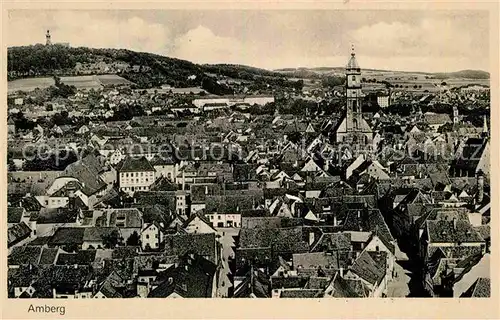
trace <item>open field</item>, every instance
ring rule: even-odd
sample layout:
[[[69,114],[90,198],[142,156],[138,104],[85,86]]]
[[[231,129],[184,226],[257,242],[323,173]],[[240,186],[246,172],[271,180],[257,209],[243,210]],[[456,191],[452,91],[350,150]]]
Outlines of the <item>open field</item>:
[[[65,84],[74,86],[78,89],[97,89],[102,88],[102,85],[97,76],[73,76],[69,77],[61,77],[61,81]]]
[[[98,75],[96,76],[99,81],[100,81],[102,85],[106,86],[107,85],[114,85],[129,84],[133,84],[132,82],[124,78],[114,74],[111,74],[107,75]]]
[[[29,78],[13,80],[8,82],[8,94],[13,93],[17,91],[24,91],[28,92],[33,91],[37,88],[43,89],[51,86],[55,84],[54,79],[49,77],[45,77],[41,78]]]
[[[111,74],[107,75],[94,75],[61,77],[61,81],[65,84],[74,86],[78,89],[98,89],[108,85],[132,84],[132,82],[117,75]],[[8,94],[18,91],[22,91],[29,92],[34,90],[37,88],[43,89],[55,85],[54,79],[50,77],[39,77],[35,78],[29,78],[13,80],[8,82]]]

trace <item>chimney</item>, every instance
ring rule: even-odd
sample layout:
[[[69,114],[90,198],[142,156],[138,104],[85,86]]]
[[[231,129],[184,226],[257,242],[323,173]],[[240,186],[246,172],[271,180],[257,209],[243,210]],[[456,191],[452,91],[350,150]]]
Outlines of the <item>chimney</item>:
[[[312,245],[313,244],[315,240],[315,236],[314,232],[309,232],[309,245]]]
[[[453,218],[453,228],[456,232],[457,228],[457,218]]]
[[[479,171],[477,177],[477,185],[478,189],[477,194],[477,202],[480,203],[483,201],[484,195],[484,175],[482,171]]]
[[[185,188],[185,170],[183,170],[182,173],[182,189],[184,192]]]
[[[327,159],[325,159],[324,170],[324,171],[328,172],[329,170],[329,160]]]

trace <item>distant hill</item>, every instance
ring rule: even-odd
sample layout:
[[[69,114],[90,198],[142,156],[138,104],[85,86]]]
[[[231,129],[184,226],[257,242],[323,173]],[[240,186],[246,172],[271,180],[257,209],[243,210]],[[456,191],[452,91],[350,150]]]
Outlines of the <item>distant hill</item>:
[[[488,72],[480,70],[461,70],[461,71],[446,73],[434,73],[433,76],[438,79],[460,78],[471,79],[488,79],[490,78],[490,74]]]
[[[437,79],[463,78],[466,79],[489,79],[490,75],[488,72],[480,70],[463,70],[455,72],[441,73],[433,73],[414,71],[396,71],[392,70],[370,69],[362,69],[362,72],[396,73],[405,74],[418,74],[427,75]],[[292,77],[315,78],[328,73],[343,73],[346,69],[342,67],[316,67],[312,68],[287,68],[277,69],[274,71]]]
[[[74,48],[57,45],[46,46],[42,45],[31,45],[33,46],[12,47],[8,48],[8,76],[10,81],[19,78],[59,75],[60,76],[77,74],[75,69],[76,63],[87,64],[93,64],[103,62],[108,64],[117,63],[126,63],[131,66],[140,66],[140,72],[130,70],[118,73],[124,78],[131,81],[141,88],[147,88],[156,87],[163,84],[168,84],[174,87],[182,87],[201,86],[210,93],[219,94],[227,94],[233,91],[228,85],[217,82],[219,77],[225,77],[249,81],[254,83],[253,89],[266,88],[274,86],[295,86],[296,82],[288,81],[286,76],[277,72],[240,65],[223,64],[211,65],[200,65],[184,60],[143,52],[137,52],[125,49],[100,49],[81,47]]]

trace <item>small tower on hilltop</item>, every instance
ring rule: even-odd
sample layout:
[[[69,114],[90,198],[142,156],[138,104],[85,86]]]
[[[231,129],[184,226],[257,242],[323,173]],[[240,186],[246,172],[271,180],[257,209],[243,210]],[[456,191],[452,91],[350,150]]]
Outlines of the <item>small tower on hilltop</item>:
[[[46,45],[50,45],[52,44],[51,39],[50,30],[47,30],[46,35]]]

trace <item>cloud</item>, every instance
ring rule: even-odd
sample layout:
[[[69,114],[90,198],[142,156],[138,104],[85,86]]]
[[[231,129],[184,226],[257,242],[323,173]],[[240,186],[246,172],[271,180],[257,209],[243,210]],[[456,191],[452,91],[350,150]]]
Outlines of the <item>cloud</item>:
[[[473,35],[458,24],[448,19],[425,19],[416,24],[410,24],[398,21],[390,23],[385,22],[381,22],[361,27],[351,32],[350,35],[360,50],[375,56],[388,56],[401,55],[410,57],[415,56],[425,57],[429,55],[445,55],[451,57],[455,57],[466,51],[472,50],[474,54],[478,53],[471,45]]]
[[[77,11],[55,11],[39,15],[33,15],[32,19],[28,19],[29,12],[21,12],[17,14],[10,14],[9,23],[8,42],[9,46],[41,43],[45,42],[45,30],[50,28],[53,42],[69,42],[72,47],[85,46],[99,48],[126,48],[139,51],[145,51],[157,53],[165,53],[172,38],[167,27],[162,24],[149,22],[137,17],[122,19],[115,15],[103,15],[98,13]]]
[[[185,59],[198,63],[240,63],[249,62],[256,59],[254,47],[237,39],[232,37],[225,37],[217,35],[210,29],[201,25],[192,29],[176,38],[173,51],[173,55],[180,58]]]
[[[289,67],[343,66],[347,62],[351,43],[355,44],[361,67],[399,70],[452,71],[470,68],[488,70],[488,16],[472,12],[466,15],[433,13],[418,14],[398,11],[367,13],[337,11],[332,13],[304,12],[223,12],[212,11],[199,13],[170,11],[153,12],[131,11],[44,11],[18,10],[9,12],[7,40],[9,46],[43,43],[46,30],[50,28],[54,42],[68,42],[73,46],[121,48],[156,53],[200,63],[225,63],[244,64],[271,69]]]

